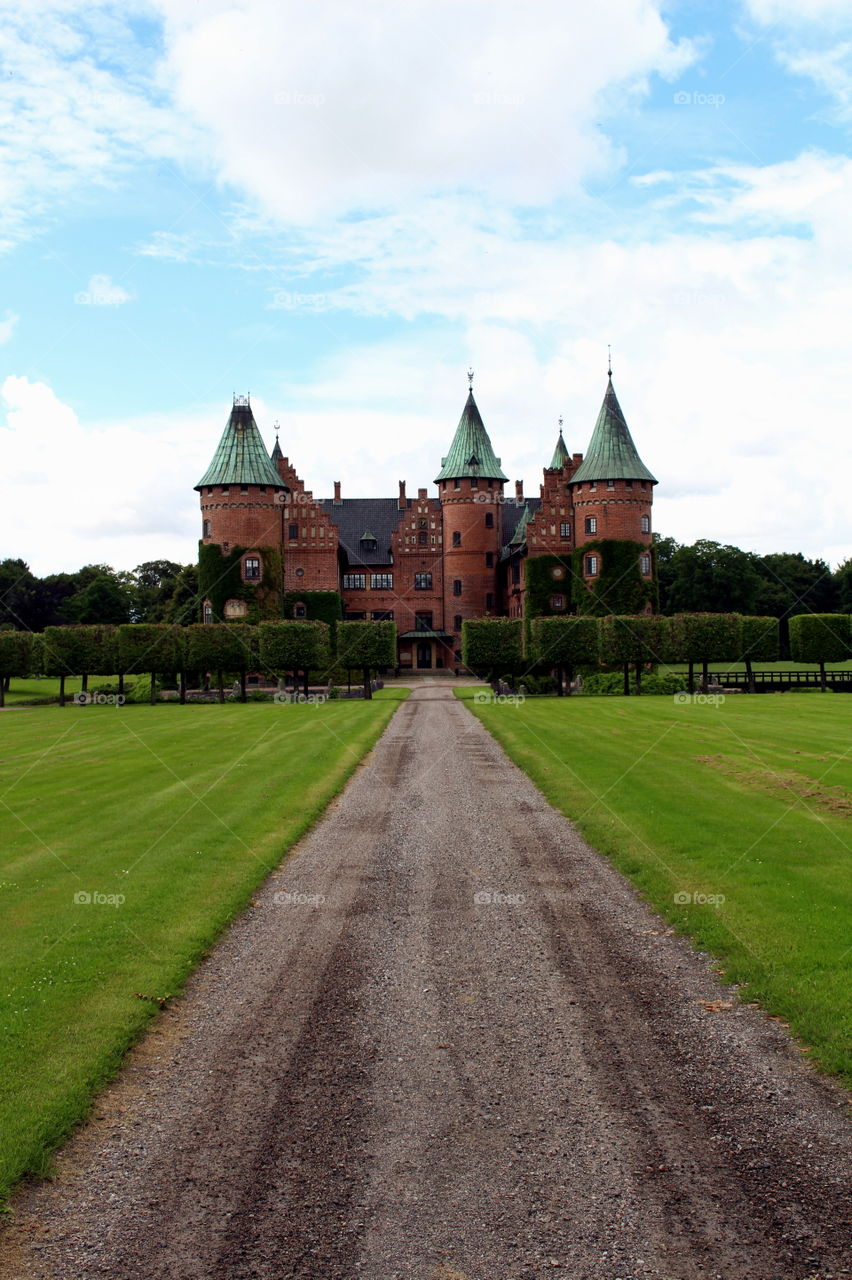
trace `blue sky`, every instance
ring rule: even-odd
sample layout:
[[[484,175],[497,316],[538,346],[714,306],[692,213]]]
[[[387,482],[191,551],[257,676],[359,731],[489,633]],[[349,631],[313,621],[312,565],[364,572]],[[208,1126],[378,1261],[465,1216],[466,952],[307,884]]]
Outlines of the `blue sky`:
[[[194,559],[199,521],[193,486],[209,461],[235,393],[249,392],[268,446],[279,423],[282,447],[315,493],[326,495],[340,478],[345,496],[395,495],[397,479],[430,487],[459,417],[472,364],[478,402],[505,470],[535,495],[562,414],[569,450],[585,450],[604,389],[607,343],[612,343],[616,388],[644,461],[659,478],[654,525],[683,542],[706,537],[762,552],[799,549],[835,564],[852,554],[848,494],[852,250],[848,228],[852,180],[852,11],[845,0],[744,0],[740,3],[550,2],[523,11],[511,0],[376,0],[360,8],[333,0],[303,6],[274,0],[30,1],[24,7],[1,0],[0,270],[0,556],[22,555],[40,574],[102,561],[124,569],[150,558]]]

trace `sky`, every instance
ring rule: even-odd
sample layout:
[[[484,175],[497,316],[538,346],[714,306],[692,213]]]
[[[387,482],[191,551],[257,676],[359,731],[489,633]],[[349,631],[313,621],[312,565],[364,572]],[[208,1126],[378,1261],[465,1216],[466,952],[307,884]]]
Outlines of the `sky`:
[[[41,575],[99,562],[124,570],[151,559],[195,561],[201,521],[194,487],[213,455],[235,394],[248,394],[268,449],[276,438],[315,495],[393,496],[399,480],[431,490],[464,405],[470,366],[478,405],[505,472],[535,497],[563,417],[568,451],[585,452],[604,392],[609,344],[615,387],[641,456],[656,477],[654,528],[686,544],[703,537],[757,552],[798,551],[836,565],[852,555],[849,489],[852,304],[852,7],[847,0],[702,0],[670,5],[648,0],[325,0],[0,0],[0,558],[21,556]]]

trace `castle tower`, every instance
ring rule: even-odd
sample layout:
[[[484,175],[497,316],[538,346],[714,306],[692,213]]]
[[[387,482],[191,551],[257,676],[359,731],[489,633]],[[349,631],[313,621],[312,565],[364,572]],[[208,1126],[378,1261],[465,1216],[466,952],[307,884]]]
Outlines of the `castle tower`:
[[[195,487],[199,493],[202,518],[202,534],[199,559],[199,592],[203,601],[203,621],[212,622],[280,614],[280,576],[281,512],[280,495],[285,486],[266,452],[247,397],[234,397],[231,413],[209,468]]]
[[[653,576],[651,553],[651,511],[655,478],[640,459],[614,390],[610,368],[605,396],[585,457],[568,482],[574,504],[575,546],[585,549],[582,559],[582,577],[589,586],[600,575],[606,551],[605,542],[616,540],[638,544],[639,572],[643,579],[651,580]]]
[[[503,486],[507,479],[495,454],[472,393],[472,371],[467,376],[471,384],[467,400],[448,454],[436,479],[443,516],[444,590],[444,628],[453,633],[456,650],[460,642],[461,622],[498,612],[497,571],[502,545]]]

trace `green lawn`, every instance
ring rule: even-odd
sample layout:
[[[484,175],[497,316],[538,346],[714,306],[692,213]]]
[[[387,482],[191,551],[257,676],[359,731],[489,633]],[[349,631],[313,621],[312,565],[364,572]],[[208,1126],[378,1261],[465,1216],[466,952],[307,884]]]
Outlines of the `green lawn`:
[[[852,1081],[852,700],[844,695],[797,693],[726,698],[719,706],[657,697],[622,699],[535,699],[520,703],[475,703],[473,688],[456,691],[548,798],[572,820],[591,843],[632,879],[643,894],[674,926],[717,957],[727,980],[741,985],[740,998],[755,1001],[790,1024],[819,1065]],[[701,901],[701,895],[725,898],[714,906]]]
[[[135,995],[161,996],[178,992],[194,964],[340,788],[388,722],[406,690],[385,690],[372,701],[344,701],[315,705],[248,704],[24,709],[0,712],[0,1075],[9,1085],[0,1102],[0,1197],[22,1174],[45,1172],[51,1150],[85,1113],[93,1092],[115,1072],[126,1049],[158,1006]]]
[[[797,663],[790,661],[768,662],[753,661],[752,666],[755,671],[806,671],[819,672],[819,664]],[[709,663],[709,672],[744,672],[747,665],[743,662],[724,662],[714,661]],[[678,664],[661,664],[656,668],[659,674],[670,672],[681,673],[689,671],[687,662]],[[825,671],[843,671],[852,669],[852,659],[844,662],[825,663]],[[695,663],[695,671],[698,676],[701,671],[701,663]]]

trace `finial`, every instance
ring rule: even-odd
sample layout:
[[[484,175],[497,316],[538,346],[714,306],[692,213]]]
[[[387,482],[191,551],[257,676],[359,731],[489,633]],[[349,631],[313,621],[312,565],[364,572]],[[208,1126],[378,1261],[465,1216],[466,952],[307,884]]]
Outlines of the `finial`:
[[[467,375],[469,386],[469,391],[473,392],[472,391],[472,384],[474,376],[474,370],[470,366]]]
[[[608,344],[608,376],[611,380],[612,375],[611,358],[611,346],[612,345]]]
[[[563,421],[563,417],[564,416],[560,415],[558,420],[559,428],[559,432],[560,436],[562,435]]]

